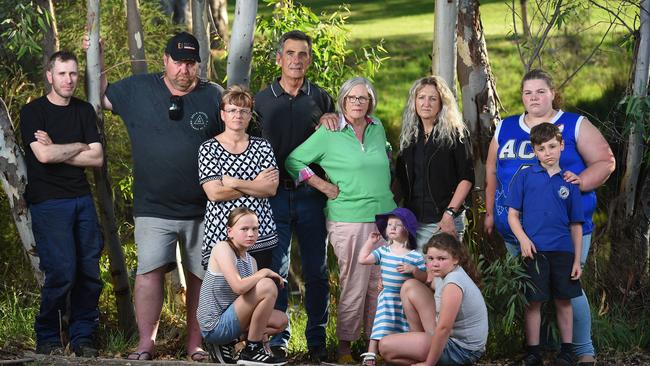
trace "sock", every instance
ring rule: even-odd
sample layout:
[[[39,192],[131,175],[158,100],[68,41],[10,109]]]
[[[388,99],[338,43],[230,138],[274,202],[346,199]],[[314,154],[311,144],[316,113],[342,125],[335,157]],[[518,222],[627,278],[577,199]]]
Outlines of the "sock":
[[[541,357],[541,349],[539,344],[535,345],[527,345],[526,348],[528,353],[531,354],[532,354],[538,357]]]

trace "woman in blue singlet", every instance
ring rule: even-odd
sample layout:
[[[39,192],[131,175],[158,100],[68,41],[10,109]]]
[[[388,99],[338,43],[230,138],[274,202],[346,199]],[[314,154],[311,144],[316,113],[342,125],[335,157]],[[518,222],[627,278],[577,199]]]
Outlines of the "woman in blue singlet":
[[[509,185],[518,172],[535,163],[536,159],[530,143],[530,128],[544,122],[550,122],[559,126],[565,142],[565,147],[560,159],[560,166],[568,171],[564,177],[566,181],[579,185],[582,192],[585,217],[583,228],[583,254],[581,260],[583,266],[586,261],[593,227],[592,216],[596,206],[595,189],[604,183],[615,168],[615,159],[607,142],[599,131],[584,116],[560,110],[558,103],[559,96],[550,75],[542,70],[536,69],[528,72],[523,78],[521,86],[522,100],[525,110],[524,114],[511,116],[505,119],[497,126],[494,137],[491,142],[486,163],[486,212],[484,224],[485,230],[490,234],[494,228],[503,236],[508,252],[515,256],[519,254],[519,245],[510,229],[507,220],[507,208],[504,204],[509,192]],[[572,299],[574,313],[573,340],[576,354],[579,358],[579,365],[592,365],[595,361],[595,352],[591,339],[591,321],[588,301],[584,294],[580,297]]]

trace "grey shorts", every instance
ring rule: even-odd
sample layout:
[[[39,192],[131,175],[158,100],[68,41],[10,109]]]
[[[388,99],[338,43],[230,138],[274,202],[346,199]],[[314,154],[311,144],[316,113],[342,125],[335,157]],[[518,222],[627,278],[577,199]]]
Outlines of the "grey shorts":
[[[137,248],[138,264],[137,275],[145,274],[164,266],[167,273],[176,267],[176,243],[180,246],[181,259],[184,269],[202,279],[205,271],[201,264],[202,256],[201,252],[204,230],[203,219],[185,220],[173,220],[154,217],[135,217],[135,241]]]

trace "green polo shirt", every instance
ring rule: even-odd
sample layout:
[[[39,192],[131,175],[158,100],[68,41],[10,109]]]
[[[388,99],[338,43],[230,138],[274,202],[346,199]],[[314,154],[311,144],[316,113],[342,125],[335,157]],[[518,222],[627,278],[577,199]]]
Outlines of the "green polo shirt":
[[[335,200],[328,200],[325,211],[326,216],[329,220],[343,222],[375,222],[375,215],[388,212],[396,207],[390,187],[390,172],[385,131],[380,121],[372,118],[365,130],[362,143],[357,140],[352,127],[348,125],[342,120],[342,130],[333,132],[321,127],[289,155],[285,162],[285,167],[294,180],[303,180],[309,176],[304,173],[310,163],[316,163],[324,169],[331,183],[339,187],[339,195]]]

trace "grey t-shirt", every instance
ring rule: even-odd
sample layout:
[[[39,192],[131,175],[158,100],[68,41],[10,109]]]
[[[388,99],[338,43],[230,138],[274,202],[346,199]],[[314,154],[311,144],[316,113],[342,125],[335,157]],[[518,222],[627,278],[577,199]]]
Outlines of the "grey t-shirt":
[[[198,179],[198,151],[201,143],[223,131],[223,124],[219,118],[219,105],[223,88],[216,84],[201,80],[194,90],[182,97],[183,113],[181,120],[170,120],[168,111],[172,94],[165,84],[161,73],[135,75],[109,85],[106,94],[113,107],[113,112],[120,115],[124,121],[131,141],[134,170],[134,216],[144,216],[171,219],[190,219],[203,217],[207,199]]]
[[[441,307],[441,299],[443,290],[445,286],[451,283],[455,284],[460,288],[463,294],[462,302],[451,332],[450,338],[459,345],[464,348],[471,351],[484,350],[487,341],[488,331],[488,318],[487,309],[482,295],[480,290],[460,265],[443,278],[435,277],[435,290],[436,318],[438,318]]]

